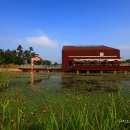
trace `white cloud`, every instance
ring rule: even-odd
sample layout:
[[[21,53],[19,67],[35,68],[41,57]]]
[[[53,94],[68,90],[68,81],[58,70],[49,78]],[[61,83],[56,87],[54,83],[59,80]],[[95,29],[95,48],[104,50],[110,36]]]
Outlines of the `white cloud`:
[[[49,39],[47,36],[43,35],[42,36],[28,37],[25,39],[26,42],[30,44],[41,45],[49,47],[53,47],[58,45],[58,42],[54,40]]]

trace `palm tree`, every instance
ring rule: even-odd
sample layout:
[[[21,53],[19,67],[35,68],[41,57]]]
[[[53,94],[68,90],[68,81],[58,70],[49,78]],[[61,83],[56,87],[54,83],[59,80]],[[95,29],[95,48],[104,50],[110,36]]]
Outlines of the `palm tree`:
[[[32,51],[34,51],[33,48],[34,47],[29,47],[30,54]]]
[[[24,58],[23,50],[22,45],[18,45],[17,50],[16,48],[17,53],[16,62],[18,64],[23,64],[24,62],[23,58]]]

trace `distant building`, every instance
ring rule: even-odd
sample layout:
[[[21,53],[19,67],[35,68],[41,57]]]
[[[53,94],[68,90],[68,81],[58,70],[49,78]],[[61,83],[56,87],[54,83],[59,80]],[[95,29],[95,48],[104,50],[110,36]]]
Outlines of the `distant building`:
[[[122,60],[120,57],[120,50],[115,48],[105,46],[101,45],[99,46],[64,46],[62,50],[62,71],[66,71],[81,70],[110,70],[110,68],[112,69],[110,66],[115,66],[120,66],[120,64]],[[113,68],[114,71],[115,69],[115,67],[113,67]]]

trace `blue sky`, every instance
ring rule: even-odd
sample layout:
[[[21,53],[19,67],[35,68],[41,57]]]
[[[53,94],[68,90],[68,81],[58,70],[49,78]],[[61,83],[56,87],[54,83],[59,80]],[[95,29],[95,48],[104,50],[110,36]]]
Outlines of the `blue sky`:
[[[35,52],[39,53],[42,58],[52,60],[52,62],[58,61],[57,62],[61,63],[61,51],[63,45],[106,45],[111,47],[115,47],[121,50],[121,56],[125,59],[130,58],[130,0],[0,0],[0,48],[5,49],[16,49],[19,44],[21,44],[25,50],[30,46],[32,46]]]

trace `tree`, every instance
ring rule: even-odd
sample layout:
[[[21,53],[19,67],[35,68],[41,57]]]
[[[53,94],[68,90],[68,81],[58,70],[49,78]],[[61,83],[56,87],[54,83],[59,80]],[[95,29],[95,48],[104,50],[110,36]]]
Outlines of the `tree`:
[[[25,50],[24,53],[24,61],[27,65],[28,64],[31,62],[30,55],[29,51],[27,50]]]
[[[30,53],[34,51],[33,47],[29,47],[29,49]]]
[[[8,49],[8,50],[5,51],[4,56],[4,62],[5,64],[9,64],[14,63],[15,59],[13,51],[12,51]]]
[[[4,50],[0,49],[0,64],[3,64],[4,62]]]
[[[56,63],[55,61],[53,65],[58,65],[57,61]]]
[[[40,58],[40,61],[36,61],[35,64],[38,65],[42,65],[43,64],[43,60],[44,59]]]
[[[47,60],[43,60],[42,64],[45,65],[51,65],[51,61]]]
[[[24,63],[29,64],[31,63],[31,58],[35,57],[35,53],[36,54],[33,50],[33,47],[29,47],[27,51],[26,49],[24,52],[22,45],[18,45],[17,49],[15,50],[9,50],[9,49],[5,51],[1,49],[0,50],[0,64],[8,64],[12,63],[21,65],[22,64],[26,64]],[[41,61],[40,61],[35,64],[42,64],[42,58]],[[47,62],[47,64],[51,64],[49,63]]]
[[[20,64],[18,65],[24,64],[24,58],[22,45],[18,45],[17,50],[16,48],[17,55],[16,60],[16,64]]]
[[[29,49],[24,51],[24,57],[25,63],[30,64],[31,62],[31,58],[35,57],[35,52],[33,52],[33,48],[31,47],[29,47]]]
[[[18,45],[17,50],[19,52],[23,50],[22,45]]]
[[[130,63],[130,59],[128,59],[124,62],[129,63]]]

